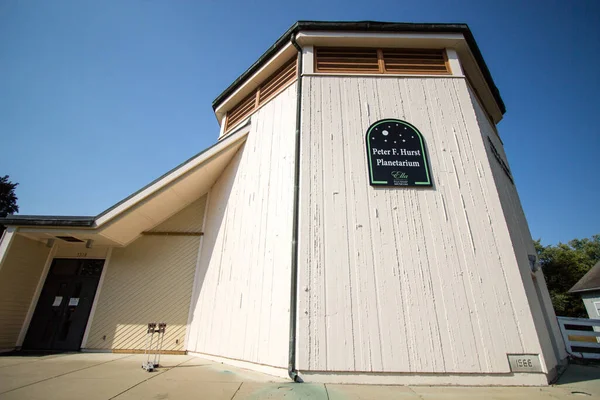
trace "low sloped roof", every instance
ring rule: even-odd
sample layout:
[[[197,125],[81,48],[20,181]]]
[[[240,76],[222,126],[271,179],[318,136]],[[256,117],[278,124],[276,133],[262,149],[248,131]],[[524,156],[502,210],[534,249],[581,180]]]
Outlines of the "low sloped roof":
[[[576,293],[589,291],[596,290],[600,290],[600,261],[599,261],[569,290],[569,293]]]
[[[135,239],[140,233],[153,227],[207,193],[245,141],[249,130],[249,124],[244,124],[213,145],[194,156],[144,187],[96,216],[10,215],[0,219],[1,225],[27,228],[26,234],[39,240],[52,238],[57,234],[62,234],[57,229],[70,229],[69,235],[77,230],[77,239],[89,239],[98,234],[114,243],[125,245]]]

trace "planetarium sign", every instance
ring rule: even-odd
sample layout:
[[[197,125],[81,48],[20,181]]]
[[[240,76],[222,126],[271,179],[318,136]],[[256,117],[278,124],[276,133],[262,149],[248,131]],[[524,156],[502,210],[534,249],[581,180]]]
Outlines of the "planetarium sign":
[[[412,125],[404,121],[396,119],[383,119],[372,124],[367,131],[366,138],[366,145],[370,184],[374,186],[402,186],[406,187],[417,186],[432,186],[427,155],[423,138],[420,132]]]

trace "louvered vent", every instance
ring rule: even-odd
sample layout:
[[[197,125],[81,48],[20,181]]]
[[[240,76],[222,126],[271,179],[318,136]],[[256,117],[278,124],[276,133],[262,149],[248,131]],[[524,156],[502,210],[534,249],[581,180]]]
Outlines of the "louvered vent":
[[[67,242],[83,242],[85,241],[76,238],[72,236],[56,236],[56,238],[63,240]]]
[[[316,53],[316,71],[328,73],[340,72],[351,73],[378,73],[380,70],[377,49],[368,49],[324,48],[317,48]]]
[[[450,74],[446,61],[445,50],[438,50],[392,49],[384,49],[364,48],[358,49],[336,48],[316,48],[315,66],[316,72],[324,73],[387,74]]]
[[[259,105],[262,105],[281,91],[296,79],[296,58],[294,58],[267,79],[261,86],[259,92]]]
[[[387,73],[410,74],[446,74],[449,72],[447,68],[445,56],[443,50],[414,50],[392,49],[382,49],[385,70]]]
[[[243,100],[231,109],[227,114],[226,127],[226,131],[232,128],[251,114],[259,107],[266,103],[286,88],[295,81],[297,76],[296,69],[296,58],[294,57],[286,63],[273,74],[266,79],[259,87]]]
[[[227,115],[227,119],[226,128],[227,130],[235,125],[253,112],[255,108],[256,104],[256,98],[257,92],[255,91],[252,93],[230,110]]]

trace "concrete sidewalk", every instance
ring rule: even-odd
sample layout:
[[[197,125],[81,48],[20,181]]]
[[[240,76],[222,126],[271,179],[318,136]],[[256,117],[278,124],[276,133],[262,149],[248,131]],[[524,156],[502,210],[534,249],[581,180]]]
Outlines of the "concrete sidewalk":
[[[91,353],[68,354],[41,356],[0,356],[0,400],[9,399],[209,399],[328,399],[332,400],[345,399],[510,399],[561,399],[600,398],[600,367],[571,365],[556,386],[540,388],[520,387],[435,387],[413,386],[382,386],[293,383],[289,381],[189,356],[163,356],[162,360],[165,367],[151,373],[141,370],[143,355],[131,355]]]

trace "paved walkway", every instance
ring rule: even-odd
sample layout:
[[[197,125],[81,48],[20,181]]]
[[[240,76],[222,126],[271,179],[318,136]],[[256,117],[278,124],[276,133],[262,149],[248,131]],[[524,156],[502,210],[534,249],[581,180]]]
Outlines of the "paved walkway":
[[[42,356],[0,356],[0,400],[9,399],[90,399],[208,399],[212,400],[227,399],[319,399],[328,400],[349,399],[353,400],[366,399],[461,399],[571,399],[600,398],[600,367],[571,365],[556,386],[541,388],[481,387],[432,387],[313,384],[309,383],[295,384],[289,381],[189,356],[163,356],[165,368],[149,373],[141,369],[142,355],[74,353],[69,354]]]

